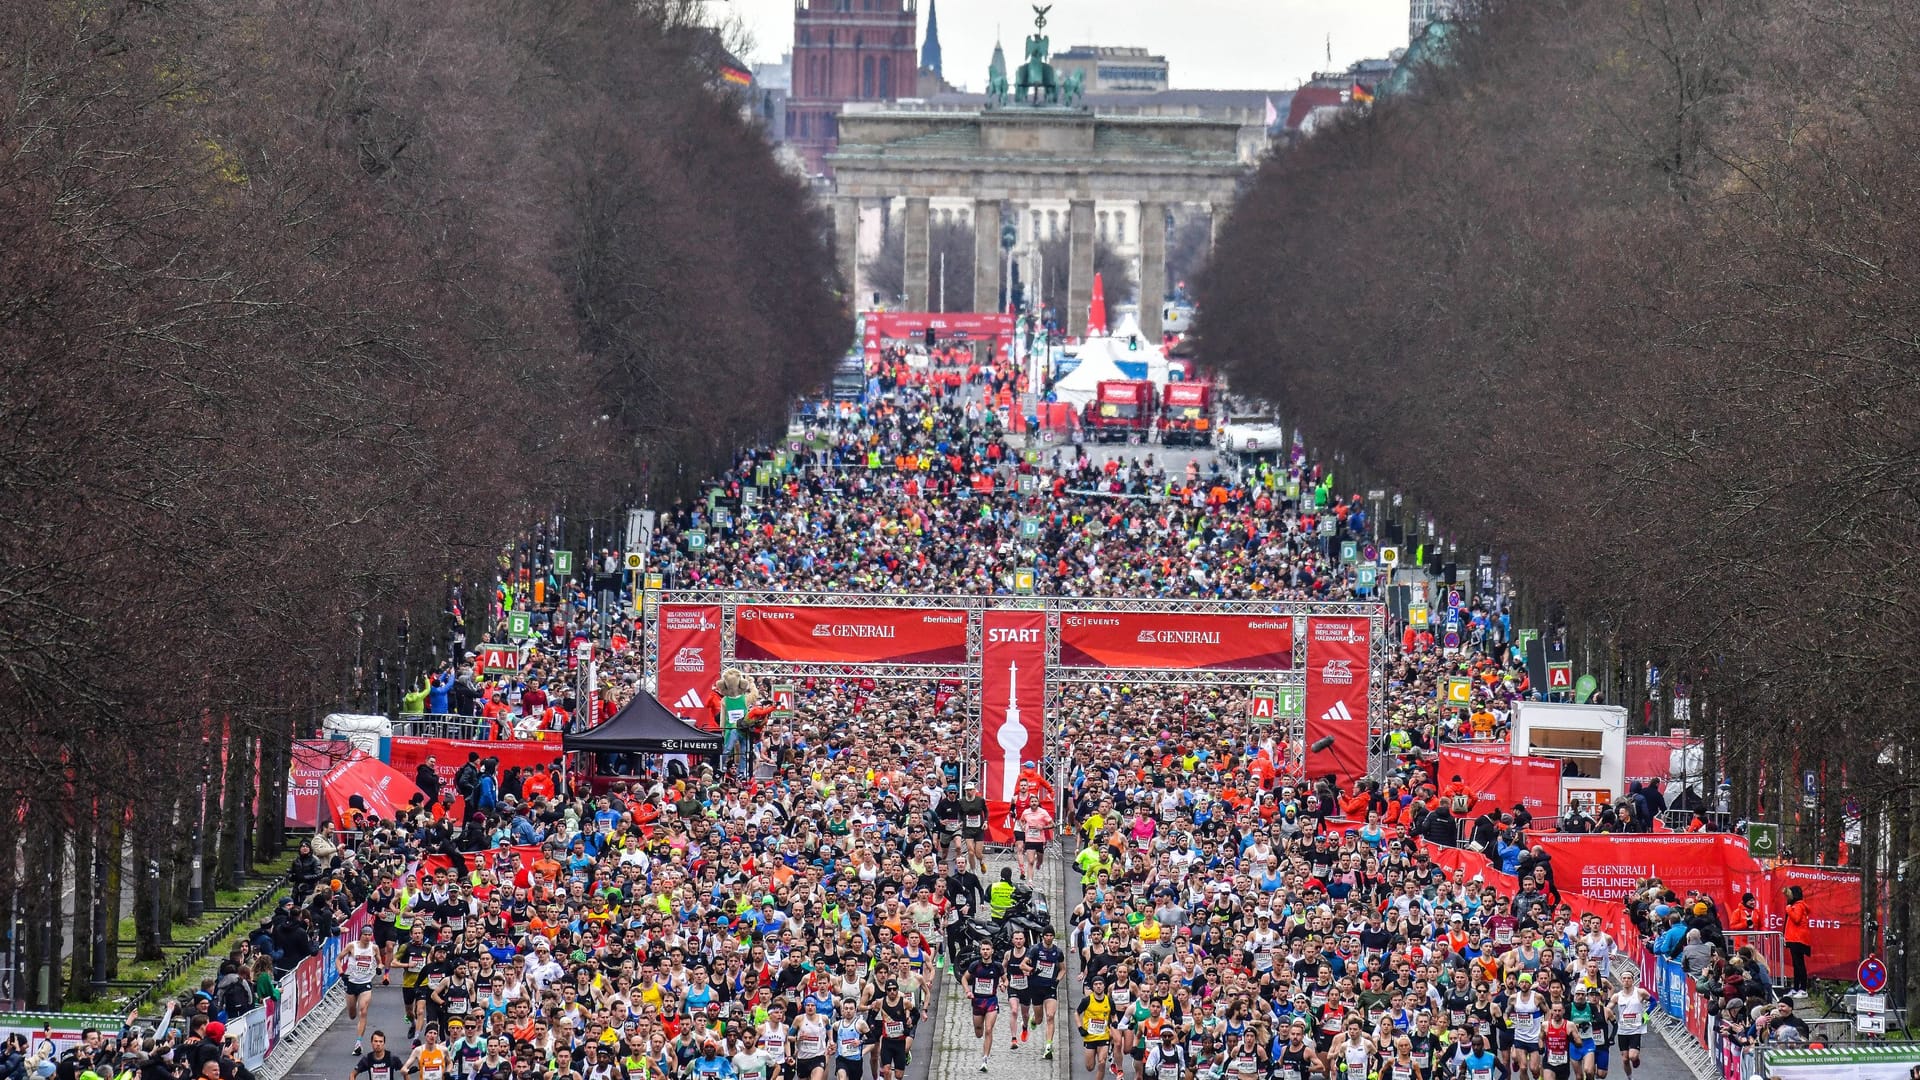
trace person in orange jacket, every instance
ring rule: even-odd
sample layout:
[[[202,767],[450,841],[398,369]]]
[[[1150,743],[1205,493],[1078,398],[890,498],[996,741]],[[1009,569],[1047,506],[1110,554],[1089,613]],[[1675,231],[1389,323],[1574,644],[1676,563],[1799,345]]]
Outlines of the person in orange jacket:
[[[1783,891],[1787,904],[1784,934],[1785,946],[1792,962],[1793,978],[1790,994],[1794,996],[1805,996],[1808,991],[1807,961],[1812,949],[1811,936],[1811,910],[1798,886],[1789,886]]]

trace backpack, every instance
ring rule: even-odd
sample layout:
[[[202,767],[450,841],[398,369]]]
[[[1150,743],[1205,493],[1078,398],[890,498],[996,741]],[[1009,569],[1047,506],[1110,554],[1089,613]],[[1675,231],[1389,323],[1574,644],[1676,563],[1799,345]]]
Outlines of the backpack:
[[[1471,808],[1471,802],[1465,794],[1456,794],[1451,800],[1451,810],[1456,816],[1468,813]]]

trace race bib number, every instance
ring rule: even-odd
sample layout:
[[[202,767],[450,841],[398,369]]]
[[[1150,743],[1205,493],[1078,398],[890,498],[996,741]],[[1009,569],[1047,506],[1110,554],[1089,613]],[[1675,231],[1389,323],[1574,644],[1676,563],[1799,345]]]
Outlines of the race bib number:
[[[1089,1037],[1103,1037],[1107,1034],[1108,1028],[1108,1024],[1106,1020],[1102,1019],[1095,1019],[1088,1022],[1087,1032]]]
[[[904,1022],[890,1019],[885,1022],[884,1029],[885,1037],[891,1039],[902,1039],[905,1034],[905,1027]]]

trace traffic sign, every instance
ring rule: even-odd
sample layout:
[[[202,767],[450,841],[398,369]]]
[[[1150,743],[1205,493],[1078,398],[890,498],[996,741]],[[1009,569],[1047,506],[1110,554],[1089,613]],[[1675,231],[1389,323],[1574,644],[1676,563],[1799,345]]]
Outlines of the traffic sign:
[[[645,554],[638,550],[625,553],[624,562],[625,568],[629,571],[639,571],[645,567]]]
[[[1777,823],[1748,822],[1746,831],[1750,854],[1755,859],[1771,859],[1778,858],[1780,853],[1780,827]]]
[[[1872,993],[1855,995],[1856,1029],[1857,1033],[1884,1035],[1886,1031],[1886,998],[1885,994]]]
[[[1879,957],[1871,955],[1860,961],[1857,972],[1857,980],[1862,992],[1869,994],[1878,994],[1885,988],[1888,978],[1887,968]]]
[[[569,550],[555,550],[553,554],[553,560],[554,572],[558,575],[563,577],[572,575],[573,569],[573,553]]]
[[[1400,560],[1400,551],[1398,547],[1389,545],[1381,548],[1379,552],[1379,561],[1382,566],[1392,568],[1397,566]]]
[[[1548,662],[1547,667],[1547,689],[1551,692],[1571,692],[1573,685],[1570,662]]]

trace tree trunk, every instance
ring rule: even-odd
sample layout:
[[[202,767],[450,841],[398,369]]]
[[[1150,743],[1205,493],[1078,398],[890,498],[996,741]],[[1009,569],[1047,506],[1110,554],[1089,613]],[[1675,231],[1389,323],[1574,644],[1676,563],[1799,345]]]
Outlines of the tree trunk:
[[[73,947],[70,955],[68,996],[74,1000],[87,1001],[93,997],[91,982],[93,948],[92,936],[93,914],[96,901],[95,847],[99,841],[94,819],[83,819],[74,834],[72,911]]]
[[[108,805],[110,813],[105,831],[108,846],[106,896],[106,974],[108,979],[118,979],[120,965],[121,925],[125,912],[124,895],[125,875],[129,872],[127,806],[120,799],[112,799]]]

